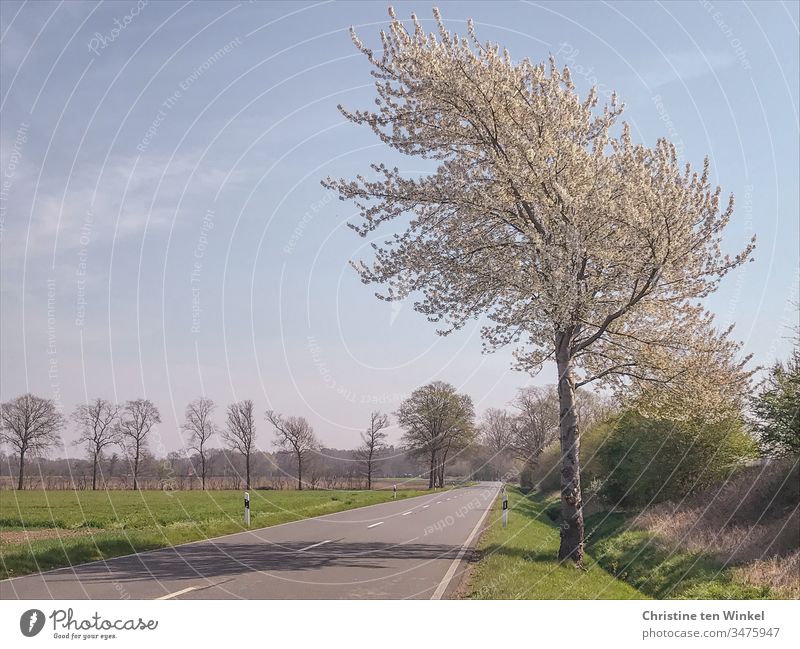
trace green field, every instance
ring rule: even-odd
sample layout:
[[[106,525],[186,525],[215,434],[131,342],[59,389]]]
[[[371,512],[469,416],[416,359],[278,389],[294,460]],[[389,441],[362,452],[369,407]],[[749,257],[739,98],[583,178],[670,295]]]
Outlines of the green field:
[[[95,491],[0,491],[0,579],[182,543],[243,531],[243,495],[241,491]],[[251,528],[264,527],[387,501],[393,497],[390,491],[315,491],[251,491]],[[402,490],[396,496],[401,499],[421,495],[426,491]]]
[[[571,564],[561,565],[556,560],[559,543],[559,530],[544,514],[549,503],[541,497],[527,497],[512,487],[509,492],[509,525],[504,529],[501,525],[501,504],[499,499],[490,515],[486,531],[478,546],[480,559],[475,567],[464,596],[474,599],[642,599],[647,597],[633,587],[614,577],[596,564],[590,555],[586,559],[587,570],[580,570]]]

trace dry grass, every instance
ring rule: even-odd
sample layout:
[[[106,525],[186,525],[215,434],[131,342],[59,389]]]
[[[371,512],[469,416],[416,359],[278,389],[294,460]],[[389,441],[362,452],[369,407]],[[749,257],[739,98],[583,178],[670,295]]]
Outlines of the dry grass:
[[[786,556],[777,556],[762,560],[758,560],[743,566],[738,566],[733,569],[734,579],[744,584],[755,586],[770,585],[778,597],[786,599],[800,599],[800,551],[796,551]]]
[[[53,528],[49,529],[43,529],[12,531],[0,531],[0,543],[18,544],[41,540],[60,539],[71,538],[95,534],[101,530],[89,528],[75,529],[64,529]]]
[[[723,484],[679,503],[664,503],[645,509],[634,521],[635,527],[655,534],[677,550],[707,553],[724,565],[736,566],[733,574],[744,583],[757,586],[769,585],[787,597],[800,597],[800,511],[800,479],[797,460],[792,459],[750,467]]]

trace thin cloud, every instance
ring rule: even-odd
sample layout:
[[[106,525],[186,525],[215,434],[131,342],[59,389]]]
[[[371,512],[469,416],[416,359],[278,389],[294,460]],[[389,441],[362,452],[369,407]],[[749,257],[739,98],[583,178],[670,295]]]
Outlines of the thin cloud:
[[[92,245],[118,240],[167,229],[176,221],[179,225],[191,215],[202,214],[221,185],[240,185],[251,175],[246,169],[238,170],[228,177],[229,169],[204,162],[197,167],[197,155],[188,153],[171,158],[151,154],[138,160],[133,156],[113,159],[103,167],[89,165],[74,174],[65,195],[63,178],[50,182],[46,173],[38,188],[34,187],[36,178],[27,175],[18,177],[14,189],[17,204],[13,210],[14,217],[6,220],[3,236],[4,255],[21,258],[27,248],[28,258],[52,253],[55,246],[58,253],[79,248],[87,226]],[[29,238],[27,231],[31,196],[36,195]]]
[[[732,52],[716,51],[704,52],[693,49],[674,52],[667,52],[663,57],[649,62],[640,73],[650,88],[654,89],[679,81],[686,82],[708,76],[735,65],[737,61]]]

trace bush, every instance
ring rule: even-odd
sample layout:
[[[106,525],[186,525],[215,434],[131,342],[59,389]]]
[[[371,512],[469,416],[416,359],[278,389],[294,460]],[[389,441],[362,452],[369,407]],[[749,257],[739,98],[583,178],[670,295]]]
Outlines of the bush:
[[[800,346],[795,346],[792,355],[786,364],[779,362],[773,365],[761,385],[758,394],[752,399],[752,409],[755,419],[753,423],[763,449],[768,455],[796,457],[800,452]]]
[[[528,493],[536,486],[535,473],[535,467],[530,462],[526,462],[520,472],[519,477],[520,487],[523,493]]]
[[[560,458],[559,443],[555,442],[546,448],[539,457],[535,468],[531,474],[531,480],[536,487],[545,493],[549,493],[560,489]]]
[[[627,412],[610,423],[610,433],[600,448],[596,459],[603,477],[603,496],[612,503],[635,506],[655,502],[678,499],[720,482],[757,455],[757,448],[754,441],[745,431],[740,420],[728,420],[712,423],[698,421],[680,422],[647,419],[633,412]]]

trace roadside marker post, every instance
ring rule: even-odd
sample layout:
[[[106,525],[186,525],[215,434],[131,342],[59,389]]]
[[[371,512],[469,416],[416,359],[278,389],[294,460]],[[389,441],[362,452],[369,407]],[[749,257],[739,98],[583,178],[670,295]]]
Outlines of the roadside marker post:
[[[397,486],[395,483],[393,486],[393,499],[396,499],[397,495]]]
[[[503,528],[507,527],[508,517],[508,497],[507,492],[505,486],[503,488],[502,511],[502,526]]]
[[[245,526],[250,527],[250,499],[249,492],[244,492],[244,520]]]

